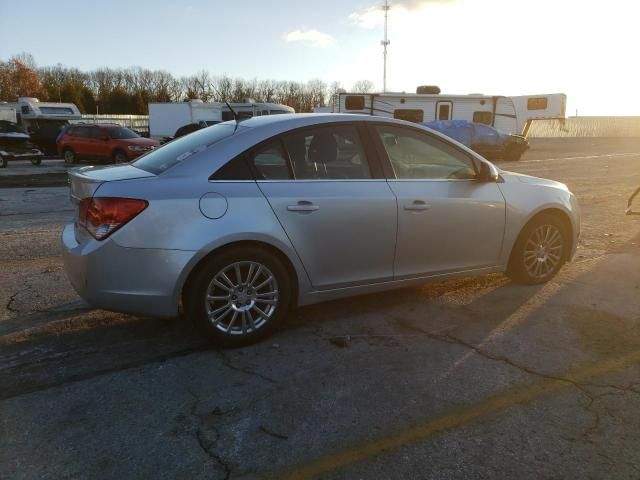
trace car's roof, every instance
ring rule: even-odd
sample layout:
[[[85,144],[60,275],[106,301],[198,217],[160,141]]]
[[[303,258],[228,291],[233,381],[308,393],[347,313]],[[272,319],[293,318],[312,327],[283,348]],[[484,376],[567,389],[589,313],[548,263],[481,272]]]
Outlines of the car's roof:
[[[387,117],[363,114],[327,113],[296,113],[292,114],[284,114],[257,116],[252,118],[240,121],[239,126],[243,128],[259,128],[270,127],[286,129],[290,129],[298,127],[328,123],[371,121],[394,123],[416,126],[416,124]],[[223,123],[233,123],[233,120]]]
[[[69,124],[70,127],[88,127],[109,128],[118,127],[127,128],[115,123],[102,123],[98,124],[84,123],[77,123],[73,124]]]

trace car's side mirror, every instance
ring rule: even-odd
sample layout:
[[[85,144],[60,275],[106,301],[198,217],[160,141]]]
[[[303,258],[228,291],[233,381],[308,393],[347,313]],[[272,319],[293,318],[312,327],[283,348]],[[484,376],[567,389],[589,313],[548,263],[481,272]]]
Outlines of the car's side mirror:
[[[477,178],[478,182],[497,182],[499,178],[498,171],[492,165],[482,160],[479,164],[479,170]]]

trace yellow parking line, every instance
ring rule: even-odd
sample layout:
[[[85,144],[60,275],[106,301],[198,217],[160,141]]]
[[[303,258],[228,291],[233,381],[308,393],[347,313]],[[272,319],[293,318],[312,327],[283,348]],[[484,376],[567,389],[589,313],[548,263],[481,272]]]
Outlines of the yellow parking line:
[[[635,351],[625,355],[593,363],[570,371],[561,376],[569,381],[547,378],[535,383],[517,387],[490,397],[472,406],[459,409],[451,413],[395,433],[321,457],[277,475],[277,478],[285,478],[289,480],[310,479],[398,448],[410,443],[459,427],[491,414],[495,414],[512,406],[530,402],[538,398],[565,388],[575,383],[584,383],[593,378],[640,363],[640,351]]]

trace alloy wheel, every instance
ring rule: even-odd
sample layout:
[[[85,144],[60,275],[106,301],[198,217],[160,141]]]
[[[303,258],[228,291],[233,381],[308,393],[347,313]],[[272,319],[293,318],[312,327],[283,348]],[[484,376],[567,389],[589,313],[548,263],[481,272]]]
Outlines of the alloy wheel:
[[[544,224],[537,227],[530,236],[525,245],[524,252],[524,265],[527,272],[530,276],[537,279],[541,279],[546,277],[555,271],[561,262],[563,253],[563,239],[561,231],[554,225],[548,224]]]
[[[224,334],[237,336],[252,333],[264,326],[273,317],[278,305],[278,285],[275,275],[263,264],[253,261],[239,261],[226,266],[217,273],[210,282],[207,288],[205,302],[206,310],[209,322]]]
[[[74,152],[70,150],[66,150],[64,153],[64,160],[66,164],[71,164],[75,163],[75,156]]]

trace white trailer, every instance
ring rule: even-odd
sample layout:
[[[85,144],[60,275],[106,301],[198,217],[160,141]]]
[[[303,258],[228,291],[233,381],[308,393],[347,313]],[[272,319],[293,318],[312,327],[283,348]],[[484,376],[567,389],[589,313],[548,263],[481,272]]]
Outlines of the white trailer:
[[[217,123],[222,121],[222,108],[220,104],[216,103],[205,103],[200,100],[190,100],[192,101],[179,103],[149,103],[149,137],[157,139],[172,138],[180,127],[191,124],[199,124],[203,121],[206,125]]]
[[[205,103],[200,100],[196,99],[187,102],[177,103],[149,103],[149,136],[159,140],[173,138],[179,128],[194,124],[202,127],[233,119],[233,115],[226,104],[216,102],[210,103]],[[244,103],[230,103],[231,108],[241,117],[249,117],[282,113],[295,113],[294,109],[285,105],[270,103],[242,102]]]
[[[396,118],[419,123],[437,120],[463,120],[490,125],[508,133],[519,134],[526,134],[531,120],[542,118],[565,118],[566,95],[561,93],[512,97],[477,94],[461,95],[452,95],[436,93],[378,93],[362,94],[345,92],[336,94],[332,100],[332,112],[337,113],[362,113]],[[434,92],[439,92],[438,87],[432,87]]]

